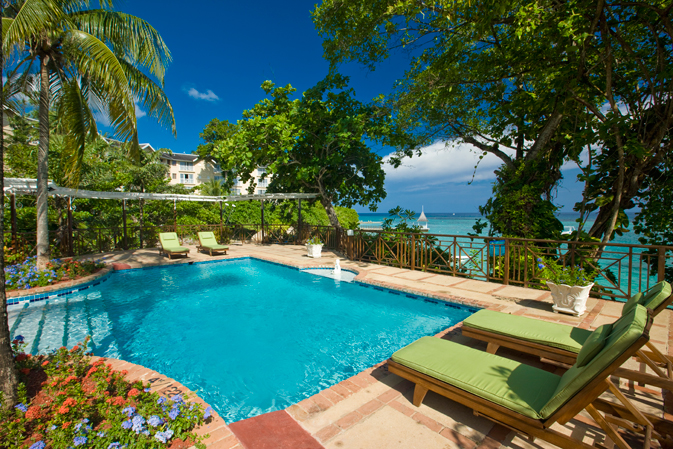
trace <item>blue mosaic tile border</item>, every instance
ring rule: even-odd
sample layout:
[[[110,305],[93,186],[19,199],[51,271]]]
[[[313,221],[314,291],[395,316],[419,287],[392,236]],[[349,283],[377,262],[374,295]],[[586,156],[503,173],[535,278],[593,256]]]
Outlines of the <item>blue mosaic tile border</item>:
[[[113,271],[111,270],[110,272],[96,279],[73,287],[31,295],[22,296],[7,298],[7,305],[10,306],[20,304],[30,303],[65,296],[89,289],[91,287],[97,286],[103,282],[106,282]]]

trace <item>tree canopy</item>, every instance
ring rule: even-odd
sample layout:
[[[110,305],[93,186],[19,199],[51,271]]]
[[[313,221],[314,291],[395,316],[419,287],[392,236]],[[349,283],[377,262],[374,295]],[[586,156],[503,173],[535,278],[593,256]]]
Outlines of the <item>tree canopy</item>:
[[[290,99],[295,90],[291,85],[276,87],[270,80],[263,83],[262,88],[268,96],[243,114],[243,119],[237,122],[235,133],[215,146],[212,155],[224,169],[234,171],[243,182],[251,181],[253,172],[259,167],[267,168],[266,178],[270,180],[268,192],[293,192],[318,193],[332,225],[341,228],[333,205],[349,207],[357,204],[375,209],[377,203],[385,197],[383,185],[385,175],[381,165],[381,157],[369,147],[374,141],[383,144],[403,144],[405,136],[395,127],[388,110],[372,104],[366,105],[355,99],[353,90],[347,87],[348,78],[337,74],[328,77],[304,93],[300,99]],[[253,182],[249,188],[254,191],[255,187]]]
[[[553,191],[561,178],[560,168],[566,160],[576,160],[584,168],[581,180],[586,182],[585,199],[576,208],[584,213],[598,209],[598,216],[587,236],[608,240],[617,226],[625,224],[623,211],[634,206],[634,199],[643,193],[643,182],[670,149],[670,131],[673,124],[673,59],[673,28],[670,17],[671,3],[662,0],[635,2],[575,0],[561,3],[550,0],[518,0],[506,2],[451,2],[326,0],[313,11],[315,25],[324,39],[325,55],[334,66],[354,59],[373,69],[394,50],[404,49],[412,55],[411,64],[387,100],[400,124],[427,140],[457,140],[473,144],[481,151],[498,156],[503,162],[494,187],[494,196],[482,211],[503,234],[546,237],[560,229],[560,223],[554,223]],[[398,153],[398,158],[414,154],[409,150]]]

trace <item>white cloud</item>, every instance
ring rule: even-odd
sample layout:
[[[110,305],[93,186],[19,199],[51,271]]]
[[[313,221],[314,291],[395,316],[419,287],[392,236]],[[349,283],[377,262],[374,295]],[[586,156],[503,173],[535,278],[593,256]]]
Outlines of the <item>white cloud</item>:
[[[494,170],[504,163],[496,156],[489,153],[481,160],[475,174],[475,167],[482,152],[472,145],[463,143],[457,144],[438,142],[422,148],[422,155],[417,157],[405,158],[402,165],[397,169],[388,164],[384,165],[387,185],[404,186],[404,191],[414,191],[430,189],[449,183],[466,183],[473,179],[477,181],[495,179]],[[391,156],[385,156],[383,162],[388,162]]]
[[[135,103],[135,111],[136,119],[142,118],[143,117],[147,115],[145,111],[142,110],[139,106],[137,100]]]
[[[198,100],[203,100],[211,102],[215,102],[221,100],[213,91],[209,89],[204,93],[200,92],[196,89],[192,87],[187,90],[187,94],[191,97]]]

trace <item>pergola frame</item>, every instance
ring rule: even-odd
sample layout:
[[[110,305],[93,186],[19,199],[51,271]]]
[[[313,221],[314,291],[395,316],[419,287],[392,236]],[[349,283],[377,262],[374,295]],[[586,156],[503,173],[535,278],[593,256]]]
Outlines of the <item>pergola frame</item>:
[[[223,222],[223,203],[229,203],[241,201],[259,200],[261,204],[262,240],[264,242],[264,201],[274,200],[273,201],[294,199],[298,200],[298,226],[299,230],[302,224],[301,209],[301,200],[317,198],[320,194],[302,193],[274,193],[245,195],[211,196],[133,192],[107,192],[65,188],[56,185],[53,181],[48,181],[48,195],[68,198],[68,234],[72,235],[72,198],[93,199],[109,199],[122,201],[123,230],[124,242],[126,246],[126,200],[161,200],[174,202],[174,215],[175,225],[177,230],[177,201],[186,201],[220,203],[220,226]],[[4,178],[4,191],[10,198],[12,243],[16,242],[16,194],[37,195],[37,180],[28,178]],[[143,219],[141,210],[141,223]],[[70,240],[69,245],[73,244]]]

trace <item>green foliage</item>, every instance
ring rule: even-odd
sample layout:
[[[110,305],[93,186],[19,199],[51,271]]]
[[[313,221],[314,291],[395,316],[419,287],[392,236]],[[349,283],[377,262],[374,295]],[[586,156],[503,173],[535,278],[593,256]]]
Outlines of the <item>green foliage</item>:
[[[0,410],[0,433],[3,437],[3,448],[16,449],[29,447],[62,449],[80,446],[107,449],[123,447],[152,448],[168,447],[177,441],[193,440],[198,448],[205,448],[202,436],[198,436],[192,431],[195,427],[204,423],[204,416],[209,415],[210,410],[204,411],[198,403],[186,402],[187,397],[175,396],[171,400],[150,391],[150,384],[139,381],[131,383],[125,380],[126,371],[115,371],[101,359],[95,362],[86,354],[89,337],[69,351],[64,346],[48,356],[32,356],[23,352],[25,345],[20,335],[12,343],[16,366],[20,373],[21,386],[19,398],[21,402],[14,407]]]
[[[574,265],[568,266],[563,266],[551,259],[547,258],[537,258],[536,260],[538,269],[541,270],[539,277],[547,281],[557,284],[564,284],[570,286],[586,286],[592,283],[596,275],[593,271],[585,270],[583,267]]]
[[[415,220],[415,213],[410,210],[404,210],[399,206],[398,206],[388,211],[389,216],[382,222],[382,229],[385,231],[391,231],[409,233],[416,233],[418,234],[423,232],[420,225]]]
[[[324,244],[319,237],[315,236],[307,240],[307,244],[310,245],[322,245]]]
[[[527,165],[522,162],[516,170],[502,168],[493,188],[493,195],[484,206],[480,206],[479,210],[490,222],[492,231],[506,236],[528,238],[551,239],[560,239],[563,226],[555,214],[558,209],[550,200],[541,198],[540,191],[549,190],[554,184],[554,177],[544,170],[541,163]]]
[[[386,195],[383,188],[384,174],[381,165],[381,157],[370,149],[367,142],[400,143],[404,137],[395,127],[387,110],[373,105],[365,105],[355,99],[353,90],[347,88],[347,78],[334,74],[304,93],[300,99],[289,99],[296,90],[290,86],[278,87],[268,80],[261,86],[269,97],[243,113],[243,120],[237,121],[237,130],[231,137],[220,142],[213,150],[212,156],[227,170],[235,171],[243,183],[252,180],[253,170],[264,165],[271,180],[267,192],[296,192],[319,193],[321,202],[330,216],[334,204],[350,207],[356,204],[373,208]],[[332,225],[339,227],[339,223],[330,219]],[[249,189],[256,189],[253,181]]]

